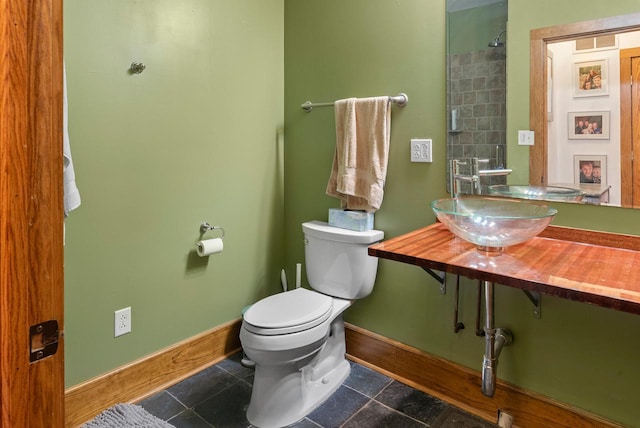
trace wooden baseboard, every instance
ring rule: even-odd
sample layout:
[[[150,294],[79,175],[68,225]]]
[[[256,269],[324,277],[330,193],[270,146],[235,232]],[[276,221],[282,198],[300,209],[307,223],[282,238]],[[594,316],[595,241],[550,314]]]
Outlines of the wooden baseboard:
[[[347,323],[346,328],[347,355],[350,359],[378,371],[489,421],[495,423],[499,410],[513,415],[515,426],[528,427],[601,427],[620,428],[621,426],[597,416],[501,381],[497,382],[494,398],[488,398],[481,394],[481,376],[479,372]],[[118,403],[135,402],[166,388],[220,361],[241,349],[239,334],[241,323],[239,318],[100,376],[67,389],[65,393],[66,428],[77,427],[102,411]]]
[[[207,367],[217,363],[240,349],[239,333],[241,324],[241,320],[234,320],[124,366],[95,378],[69,388],[65,392],[65,427],[76,427],[89,420],[102,411],[118,403],[135,402],[184,379]]]
[[[494,397],[490,398],[484,396],[481,391],[481,373],[363,329],[347,323],[346,329],[347,356],[351,359],[478,416],[493,423],[497,423],[498,411],[503,411],[514,417],[514,426],[567,428],[582,427],[609,427],[622,428],[618,424],[560,402],[501,381],[497,382]]]

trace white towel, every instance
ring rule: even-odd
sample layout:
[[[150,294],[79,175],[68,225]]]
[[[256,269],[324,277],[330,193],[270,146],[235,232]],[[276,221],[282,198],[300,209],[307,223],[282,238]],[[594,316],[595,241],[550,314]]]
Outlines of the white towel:
[[[391,120],[391,111],[389,98],[385,96],[359,99],[353,98],[335,101],[336,133],[336,146],[330,178],[326,190],[327,194],[341,199],[342,208],[374,212],[379,209],[382,203],[387,170]]]
[[[69,134],[68,131],[68,108],[67,95],[66,70],[63,64],[63,171],[64,193],[64,212],[65,218],[73,210],[79,207],[81,203],[80,194],[75,181],[75,174],[71,155]]]

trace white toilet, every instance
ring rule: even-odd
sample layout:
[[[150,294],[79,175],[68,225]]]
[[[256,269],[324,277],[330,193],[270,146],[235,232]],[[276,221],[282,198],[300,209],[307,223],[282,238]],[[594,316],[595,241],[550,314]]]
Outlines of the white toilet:
[[[303,223],[306,273],[310,286],[317,291],[300,288],[267,297],[254,304],[244,313],[240,336],[244,352],[256,364],[252,395],[246,416],[250,423],[260,428],[283,427],[300,420],[321,404],[339,387],[350,372],[350,366],[345,357],[345,340],[342,314],[351,304],[352,299],[359,299],[369,295],[375,282],[378,259],[367,254],[368,246],[383,239],[384,232],[376,230],[359,232],[330,226],[325,222],[314,221]]]

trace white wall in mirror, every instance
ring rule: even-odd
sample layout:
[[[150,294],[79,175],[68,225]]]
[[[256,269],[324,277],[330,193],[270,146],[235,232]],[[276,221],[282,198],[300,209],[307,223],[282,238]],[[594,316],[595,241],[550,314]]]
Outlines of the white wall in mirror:
[[[600,157],[605,155],[607,176],[603,178],[610,187],[609,204],[621,205],[620,148],[620,50],[640,46],[640,32],[618,34],[617,47],[579,52],[575,48],[575,41],[548,44],[553,63],[551,71],[552,82],[548,92],[552,104],[548,126],[548,183],[575,183],[575,155]],[[583,66],[593,66],[602,71],[603,89],[591,90],[577,90],[579,70]],[[576,134],[575,125],[580,118],[592,116],[606,121],[603,134],[586,134],[582,137]]]

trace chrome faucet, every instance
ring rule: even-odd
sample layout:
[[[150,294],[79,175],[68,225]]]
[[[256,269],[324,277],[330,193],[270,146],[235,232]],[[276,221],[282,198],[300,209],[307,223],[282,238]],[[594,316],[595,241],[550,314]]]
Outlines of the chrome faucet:
[[[461,181],[464,181],[470,183],[472,188],[472,194],[475,193],[475,188],[479,186],[479,177],[473,174],[469,175],[465,175],[461,173],[461,166],[466,166],[470,163],[456,159],[452,159],[450,162],[450,188],[452,197],[456,197],[461,193],[459,189],[459,185]]]
[[[471,194],[481,195],[482,190],[480,181],[481,177],[492,176],[505,176],[510,174],[513,170],[504,168],[492,169],[480,169],[480,166],[488,164],[491,160],[474,157],[467,161],[462,161],[458,159],[450,159],[450,189],[452,197],[456,197],[461,194],[460,189],[459,182],[467,182],[471,184]],[[461,173],[461,167],[470,165],[470,174],[466,174]]]

